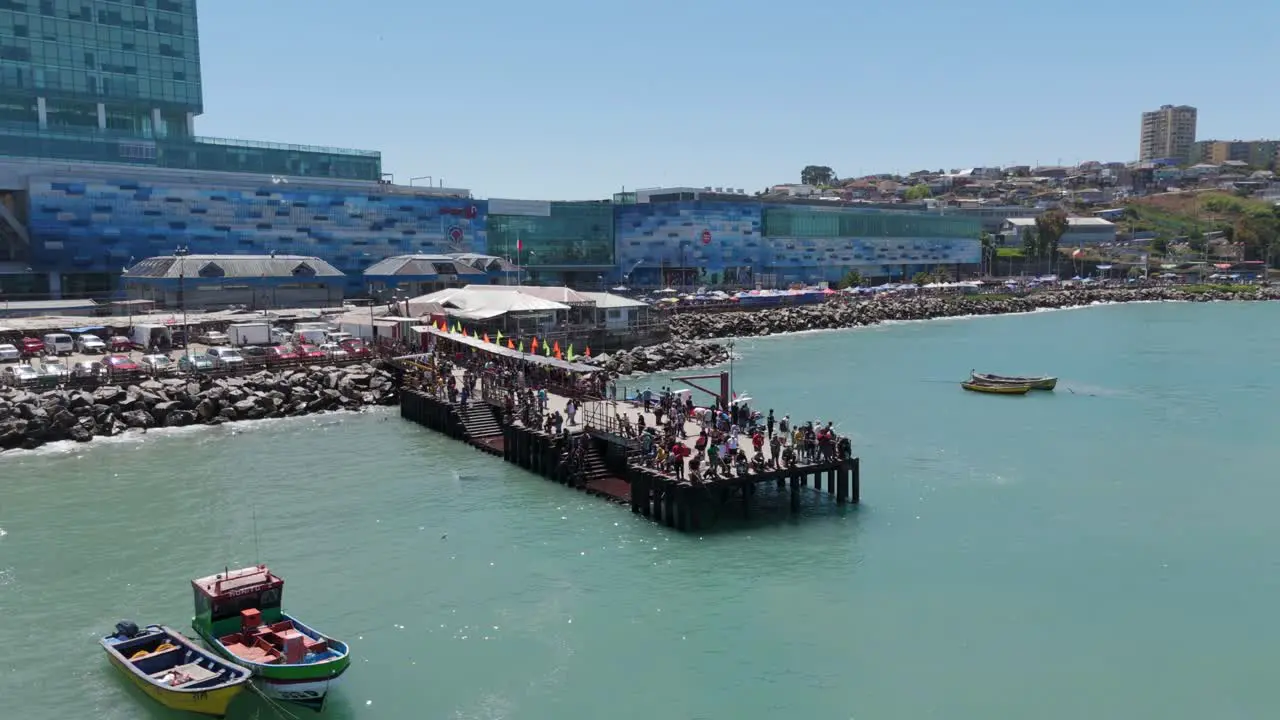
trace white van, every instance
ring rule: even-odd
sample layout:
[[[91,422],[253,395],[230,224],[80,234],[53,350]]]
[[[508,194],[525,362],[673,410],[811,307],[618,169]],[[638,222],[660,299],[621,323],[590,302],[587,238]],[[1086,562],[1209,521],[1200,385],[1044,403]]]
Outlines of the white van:
[[[51,355],[71,355],[74,351],[74,341],[71,335],[64,333],[51,333],[43,336],[44,349],[46,354]]]

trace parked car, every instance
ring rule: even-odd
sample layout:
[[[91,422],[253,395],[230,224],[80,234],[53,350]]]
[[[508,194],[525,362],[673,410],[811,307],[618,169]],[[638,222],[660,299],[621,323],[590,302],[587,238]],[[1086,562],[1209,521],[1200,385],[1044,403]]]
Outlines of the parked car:
[[[187,347],[187,334],[185,330],[181,329],[175,329],[170,332],[171,347],[181,349]]]
[[[76,351],[85,354],[107,353],[107,345],[97,335],[91,334],[82,334],[75,341]]]
[[[207,372],[215,369],[215,362],[213,358],[207,355],[194,355],[186,354],[179,358],[178,365],[179,370],[186,373]]]
[[[29,337],[23,337],[20,342],[19,348],[24,357],[29,357],[38,356],[44,354],[45,348],[43,340],[39,338]]]
[[[22,353],[14,344],[0,344],[0,362],[16,362],[20,360]]]
[[[40,373],[42,377],[55,377],[62,380],[70,377],[71,372],[69,367],[57,359],[49,358],[41,362]]]
[[[217,331],[208,331],[195,336],[195,341],[206,345],[215,346],[222,346],[230,344],[230,339],[227,334]]]
[[[266,348],[266,361],[268,365],[280,364],[291,361],[297,360],[299,356],[289,348],[281,345]]]
[[[3,378],[6,384],[17,386],[22,386],[31,384],[38,380],[40,373],[31,365],[26,363],[22,363],[15,366],[4,368],[3,374]]]
[[[329,332],[326,336],[327,343],[335,343],[341,345],[349,340],[354,339],[354,336],[349,333],[343,332]]]
[[[107,374],[104,367],[100,362],[86,361],[81,361],[74,364],[71,369],[71,374],[73,378],[98,378],[103,377]]]
[[[102,363],[103,367],[110,373],[131,372],[135,372],[139,370],[139,366],[127,356],[121,355],[108,355],[103,358]]]
[[[340,345],[336,343],[325,343],[317,348],[327,356],[331,360],[337,361],[348,359],[349,353]]]
[[[350,357],[361,358],[372,356],[372,351],[369,347],[363,340],[353,338],[344,341],[340,343],[347,352]]]
[[[293,347],[295,353],[299,358],[306,359],[323,359],[327,357],[326,353],[314,345],[306,344],[300,344]]]
[[[130,352],[133,348],[132,342],[129,337],[122,336],[111,336],[107,343],[109,352],[115,353]]]
[[[75,350],[75,346],[73,338],[70,334],[59,332],[54,333],[49,333],[43,336],[44,352],[49,355],[71,355]]]
[[[206,355],[212,359],[216,368],[221,369],[230,369],[245,365],[245,358],[235,349],[227,347],[211,347],[206,350]]]
[[[177,367],[169,356],[162,354],[150,354],[142,357],[139,364],[143,370],[154,375],[169,374],[175,372]]]
[[[293,334],[288,330],[278,327],[272,326],[270,329],[270,338],[273,343],[284,344],[292,342],[293,338]]]

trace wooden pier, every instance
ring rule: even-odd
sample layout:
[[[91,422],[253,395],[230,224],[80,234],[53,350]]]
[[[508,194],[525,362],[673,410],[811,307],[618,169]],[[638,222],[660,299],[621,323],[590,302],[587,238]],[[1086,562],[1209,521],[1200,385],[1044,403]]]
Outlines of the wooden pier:
[[[636,463],[637,443],[621,435],[604,413],[584,413],[587,419],[569,435],[554,435],[516,424],[501,424],[501,412],[488,392],[469,405],[450,403],[424,390],[404,386],[401,391],[401,417],[463,441],[540,476],[578,490],[629,506],[633,512],[680,531],[704,531],[713,526],[725,508],[739,501],[743,514],[750,515],[760,483],[774,483],[779,490],[790,488],[790,511],[799,512],[804,488],[822,491],[837,504],[860,502],[860,462],[857,456],[725,477],[693,483]],[[570,443],[585,442],[585,462],[577,473],[570,467]],[[564,398],[553,397],[553,403],[563,404]]]

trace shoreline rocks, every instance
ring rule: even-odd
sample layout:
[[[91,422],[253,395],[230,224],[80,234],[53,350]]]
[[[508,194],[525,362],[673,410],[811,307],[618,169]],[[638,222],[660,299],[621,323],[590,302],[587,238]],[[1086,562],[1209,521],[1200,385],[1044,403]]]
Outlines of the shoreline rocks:
[[[964,316],[1024,313],[1042,309],[1058,309],[1104,303],[1167,301],[1188,301],[1195,302],[1280,300],[1280,288],[1267,287],[1248,292],[1211,291],[1188,292],[1171,287],[1146,287],[1055,290],[1014,297],[914,295],[875,298],[801,306],[711,313],[688,312],[674,315],[671,319],[673,341],[677,343],[732,337],[759,336],[810,330],[848,328],[872,325],[891,320],[922,320]]]
[[[591,358],[584,358],[580,362],[594,365],[617,375],[644,374],[695,367],[701,367],[719,364],[729,359],[729,350],[724,344],[713,342],[666,342],[660,344],[636,347],[630,350],[621,350],[612,354],[604,354]]]
[[[213,425],[240,420],[293,417],[324,412],[394,404],[399,401],[395,376],[375,363],[341,367],[314,366],[276,371],[264,370],[250,375],[235,377],[179,377],[150,379],[134,385],[104,385],[92,390],[67,388],[39,391],[15,388],[0,388],[0,451],[19,448],[32,449],[51,442],[70,440],[86,443],[96,437],[111,437],[132,429]]]

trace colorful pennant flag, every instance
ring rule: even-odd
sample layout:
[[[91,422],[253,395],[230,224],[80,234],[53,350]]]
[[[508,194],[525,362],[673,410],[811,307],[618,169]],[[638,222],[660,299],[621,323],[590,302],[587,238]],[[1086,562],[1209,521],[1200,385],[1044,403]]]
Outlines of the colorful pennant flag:
[[[503,336],[502,332],[499,330],[496,335],[495,340],[496,343],[501,343]]]
[[[487,333],[487,331],[483,336],[483,342],[488,343],[490,342],[490,339]]]
[[[508,338],[506,347],[509,349],[515,349],[515,345],[512,340]]]
[[[567,350],[567,356],[569,361],[572,362],[574,359],[574,352],[572,343],[570,343]]]
[[[562,355],[560,350],[555,350],[554,353],[554,357],[558,360],[563,360]]]
[[[544,341],[542,345],[544,353],[544,356],[551,356],[551,346]]]
[[[585,357],[590,358],[591,356],[591,350],[589,346],[588,345],[585,349]]]
[[[531,347],[531,352],[536,353],[538,349],[539,344],[536,336],[532,338]]]
[[[524,353],[525,351],[524,341],[522,339],[521,341],[518,350],[519,352]]]

